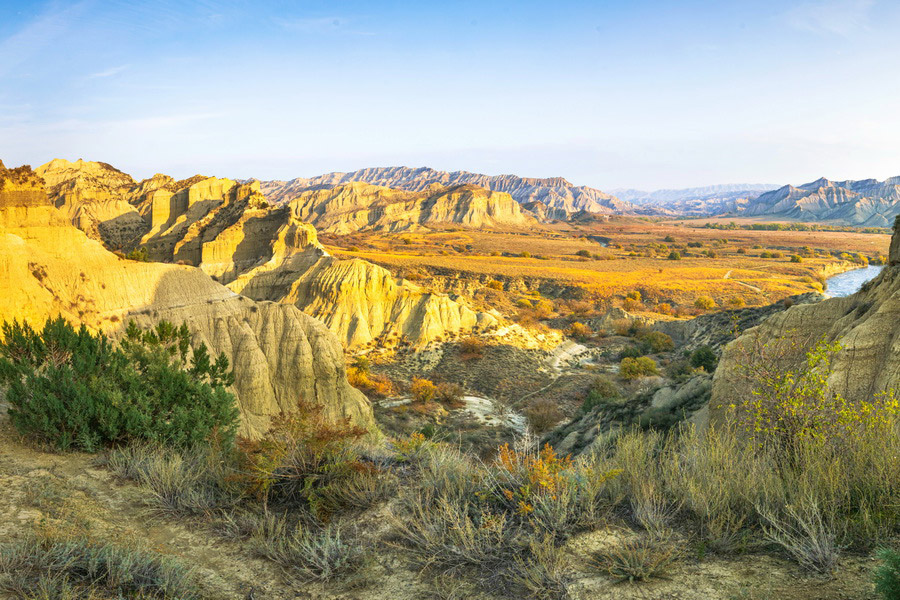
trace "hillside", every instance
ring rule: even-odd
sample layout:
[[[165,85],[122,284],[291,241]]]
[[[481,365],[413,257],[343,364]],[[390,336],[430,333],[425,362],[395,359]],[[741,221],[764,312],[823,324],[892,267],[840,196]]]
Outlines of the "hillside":
[[[0,168],[0,277],[0,319],[17,319],[40,325],[48,318],[57,315],[115,335],[131,319],[143,326],[162,320],[189,324],[196,343],[203,342],[215,353],[224,352],[236,372],[234,391],[241,413],[243,434],[261,436],[273,415],[291,411],[300,397],[320,405],[329,418],[348,417],[366,427],[374,426],[371,407],[363,395],[347,383],[341,345],[322,323],[291,306],[256,302],[239,296],[194,267],[132,261],[119,258],[67,222],[65,215],[51,204],[39,177],[27,171],[10,171]]]
[[[283,202],[291,200],[305,190],[329,188],[356,181],[360,181],[380,186],[420,192],[426,190],[432,185],[452,186],[462,184],[473,184],[493,191],[506,193],[522,204],[538,201],[550,208],[574,212],[581,210],[604,214],[633,212],[636,207],[602,191],[585,186],[575,186],[563,178],[525,178],[512,175],[492,176],[464,171],[446,172],[429,168],[386,167],[364,169],[348,173],[331,173],[310,178],[298,178],[288,181],[262,181],[261,191],[275,202]]]
[[[743,216],[759,216],[806,221],[816,221],[855,226],[890,227],[894,219],[900,212],[900,176],[881,181],[873,179],[840,181],[836,182],[822,178],[796,187],[789,185],[762,194],[747,204]]]
[[[460,184],[446,187],[436,184],[419,191],[408,191],[357,182],[326,189],[304,191],[289,202],[296,217],[315,226],[319,231],[342,234],[364,231],[403,231],[443,224],[454,224],[475,228],[519,228],[537,225],[534,218],[524,212],[508,193],[496,192],[471,184]]]

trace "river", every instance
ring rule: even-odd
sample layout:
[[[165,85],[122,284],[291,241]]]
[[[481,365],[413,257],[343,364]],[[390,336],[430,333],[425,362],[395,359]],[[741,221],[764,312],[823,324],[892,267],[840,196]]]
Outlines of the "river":
[[[827,285],[826,294],[831,297],[842,297],[850,295],[856,292],[866,283],[878,275],[884,267],[881,266],[869,266],[838,274],[827,279]]]

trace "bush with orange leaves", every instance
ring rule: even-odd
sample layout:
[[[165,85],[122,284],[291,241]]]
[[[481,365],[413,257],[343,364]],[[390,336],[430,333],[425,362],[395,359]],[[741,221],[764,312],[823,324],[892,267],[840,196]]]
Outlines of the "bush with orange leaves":
[[[507,444],[500,447],[496,465],[488,471],[486,481],[488,488],[484,495],[497,508],[536,529],[563,540],[573,533],[595,525],[605,516],[606,503],[602,495],[606,482],[617,475],[618,471],[599,471],[591,461],[573,460],[570,455],[560,456],[548,443],[540,450],[513,450]]]
[[[247,493],[258,498],[266,508],[271,504],[306,510],[319,520],[327,520],[334,513],[347,507],[345,502],[347,489],[358,487],[362,480],[378,476],[377,469],[361,458],[358,443],[368,433],[365,429],[352,425],[348,419],[336,422],[323,418],[322,407],[301,401],[296,412],[281,415],[274,419],[267,435],[261,440],[240,439],[238,445],[239,467],[231,479]]]
[[[384,398],[390,396],[393,392],[393,386],[391,380],[384,376],[372,374],[356,366],[347,368],[347,378],[349,383],[356,388],[368,395]]]

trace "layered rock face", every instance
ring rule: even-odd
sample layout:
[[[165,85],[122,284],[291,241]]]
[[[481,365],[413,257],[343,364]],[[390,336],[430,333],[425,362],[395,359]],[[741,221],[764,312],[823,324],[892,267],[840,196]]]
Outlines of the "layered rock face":
[[[636,208],[631,204],[599,190],[585,186],[575,186],[563,178],[524,178],[512,175],[491,176],[463,171],[447,172],[427,168],[387,167],[364,169],[348,173],[332,173],[311,178],[299,178],[288,181],[268,181],[262,183],[262,190],[274,203],[287,202],[306,190],[331,188],[356,181],[393,188],[414,191],[426,191],[431,185],[452,186],[463,184],[473,184],[493,191],[506,193],[522,204],[538,201],[543,203],[550,208],[573,212],[581,210],[604,214],[631,212]]]
[[[802,363],[807,352],[821,339],[838,342],[842,347],[832,361],[833,372],[827,381],[829,389],[853,401],[863,400],[881,392],[900,388],[900,218],[896,222],[891,247],[889,264],[881,274],[855,294],[847,297],[828,299],[815,304],[796,306],[774,315],[727,346],[715,375],[710,414],[715,418],[721,418],[725,411],[722,407],[750,394],[755,382],[746,369],[748,364],[762,364],[776,368],[793,368]]]
[[[475,228],[524,227],[536,225],[534,218],[525,214],[520,206],[509,194],[495,192],[473,185],[460,185],[445,187],[435,184],[421,191],[406,191],[358,182],[354,182],[327,189],[305,191],[289,202],[295,217],[312,224],[320,231],[343,234],[359,231],[403,231],[441,224],[458,224]]]
[[[894,219],[900,212],[900,177],[893,177],[882,182],[872,179],[853,181],[832,182],[824,178],[796,187],[790,185],[762,194],[747,204],[744,214],[755,216],[760,215],[811,221],[823,221],[851,225],[890,227]]]
[[[236,373],[234,389],[241,415],[241,434],[255,437],[264,434],[273,415],[292,411],[300,399],[322,406],[327,418],[347,417],[363,427],[375,428],[371,408],[364,395],[347,383],[341,344],[325,325],[290,305],[251,301],[218,284],[200,270],[189,266],[128,261],[115,256],[75,227],[50,203],[37,176],[10,185],[9,171],[0,170],[0,240],[0,284],[5,290],[0,296],[0,318],[42,323],[50,316],[59,315],[101,331],[116,333],[131,319],[144,326],[164,319],[177,323],[186,322],[194,333],[195,342],[205,342],[214,353],[225,352]]]

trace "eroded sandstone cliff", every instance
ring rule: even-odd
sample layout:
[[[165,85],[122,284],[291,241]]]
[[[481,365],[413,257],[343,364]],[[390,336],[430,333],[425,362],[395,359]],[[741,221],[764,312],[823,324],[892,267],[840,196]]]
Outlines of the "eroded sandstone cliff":
[[[311,199],[272,208],[256,182],[241,184],[229,179],[198,177],[179,182],[162,174],[137,183],[102,163],[69,162],[56,160],[40,169],[50,174],[57,203],[73,211],[89,211],[95,216],[109,197],[125,203],[141,218],[142,230],[137,242],[148,251],[150,260],[194,265],[233,290],[252,299],[288,303],[325,322],[349,349],[380,343],[389,345],[407,342],[417,346],[496,325],[496,316],[474,312],[462,299],[427,290],[410,282],[393,277],[388,270],[361,260],[342,261],[328,255],[316,239],[316,230],[307,220],[320,220],[334,224],[373,222],[388,227],[418,226],[422,223],[467,221],[478,226],[502,221],[534,224],[508,196],[466,186],[418,194],[355,184],[344,195],[324,193],[325,205]],[[103,237],[109,230],[101,220],[96,227],[82,226],[87,234],[112,246],[117,239]],[[76,195],[65,196],[63,190],[82,190]],[[368,195],[378,206],[366,206]],[[340,206],[355,208],[340,213]],[[377,190],[370,195],[365,188]]]
[[[456,224],[476,228],[521,227],[536,226],[536,220],[524,212],[520,206],[509,194],[493,191],[474,185],[466,184],[446,186],[435,184],[420,191],[406,191],[358,182],[353,182],[332,188],[304,191],[289,202],[295,216],[314,225],[318,230],[341,235],[360,231],[402,231],[443,224]]]
[[[319,404],[329,418],[348,417],[364,427],[375,427],[370,405],[363,395],[347,383],[341,344],[325,325],[290,305],[252,301],[217,283],[196,267],[122,260],[70,224],[64,214],[51,204],[37,175],[12,174],[0,166],[0,283],[5,291],[0,296],[0,318],[42,323],[47,317],[59,314],[98,330],[116,333],[132,318],[144,326],[163,319],[177,323],[186,322],[194,333],[196,342],[204,341],[214,353],[225,352],[236,372],[234,390],[242,416],[242,434],[261,436],[273,415],[291,411],[299,399]]]

